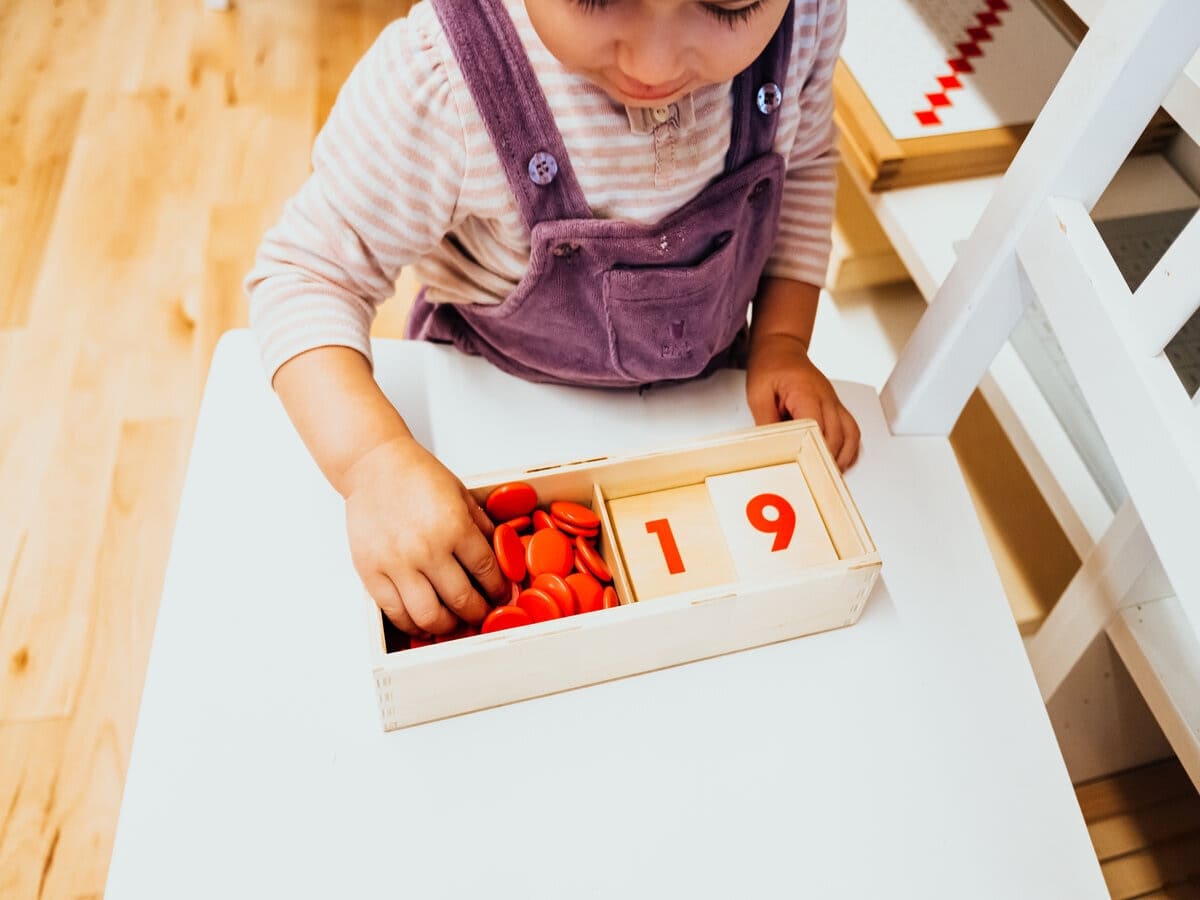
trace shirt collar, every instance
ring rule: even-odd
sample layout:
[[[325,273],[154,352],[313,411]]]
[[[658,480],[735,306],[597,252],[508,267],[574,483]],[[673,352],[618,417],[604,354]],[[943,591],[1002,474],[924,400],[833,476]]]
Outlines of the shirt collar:
[[[676,130],[685,130],[694,126],[696,120],[693,94],[687,94],[682,99],[665,107],[625,107],[632,133],[640,135],[650,135],[658,126],[670,123]]]

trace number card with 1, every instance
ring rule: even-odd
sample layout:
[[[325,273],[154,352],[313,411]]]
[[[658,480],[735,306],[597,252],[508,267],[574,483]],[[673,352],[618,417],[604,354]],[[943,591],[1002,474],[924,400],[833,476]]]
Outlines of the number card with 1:
[[[711,501],[727,543],[740,581],[746,582],[793,576],[806,569],[836,561],[838,557],[800,467],[794,462],[707,478],[706,483]]]
[[[636,599],[640,601],[734,582],[736,578],[708,493],[703,483],[683,487],[634,495],[609,501],[609,513]]]

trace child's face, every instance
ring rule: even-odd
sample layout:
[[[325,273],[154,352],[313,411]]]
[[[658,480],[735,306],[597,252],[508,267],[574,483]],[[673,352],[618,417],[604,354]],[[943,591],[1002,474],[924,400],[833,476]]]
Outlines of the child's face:
[[[725,82],[750,65],[768,44],[783,18],[789,0],[524,0],[533,26],[548,49],[568,70],[585,76],[619,102],[631,106],[664,106],[701,87]]]

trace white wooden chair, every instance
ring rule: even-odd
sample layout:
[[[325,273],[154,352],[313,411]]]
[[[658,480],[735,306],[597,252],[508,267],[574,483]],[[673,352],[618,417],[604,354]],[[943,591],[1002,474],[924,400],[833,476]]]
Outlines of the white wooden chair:
[[[1086,214],[1200,39],[1200,6],[1193,0],[1146,0],[1136,8],[1111,2],[1077,55],[939,295],[926,312],[881,395],[867,385],[837,385],[864,430],[864,451],[847,480],[884,560],[880,585],[854,627],[384,735],[368,676],[365,627],[336,495],[324,484],[263,380],[247,333],[228,334],[218,346],[198,425],[149,666],[106,896],[118,900],[166,896],[259,895],[385,897],[401,885],[416,896],[723,896],[1102,897],[1104,884],[1030,667],[947,438],[967,398],[1020,316],[1028,292],[1037,289],[1120,465],[1141,518],[1122,512],[1047,625],[1080,643],[1110,621],[1156,553],[1189,614],[1200,597],[1185,517],[1200,499],[1198,412],[1168,377],[1158,325],[1148,348],[1128,325],[1132,302]],[[668,443],[747,424],[741,373],[727,372],[685,387],[620,396],[527,384],[433,344],[378,342],[375,374],[391,399],[449,466],[462,474]]]
[[[944,433],[1019,319],[1031,292],[1043,307],[1129,491],[1129,498],[1029,646],[1042,694],[1048,701],[1098,634],[1107,630],[1192,779],[1200,785],[1200,527],[1200,398],[1189,398],[1162,350],[1200,305],[1200,219],[1195,217],[1136,293],[1130,292],[1088,213],[1200,44],[1200,6],[1192,0],[1146,0],[1133,5],[1110,1],[1099,14],[922,322],[882,395],[895,433]]]

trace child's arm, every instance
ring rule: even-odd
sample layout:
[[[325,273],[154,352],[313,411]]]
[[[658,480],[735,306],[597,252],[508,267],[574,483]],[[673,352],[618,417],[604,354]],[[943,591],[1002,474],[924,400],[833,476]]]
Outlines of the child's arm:
[[[347,527],[355,567],[375,602],[397,626],[410,633],[451,631],[458,622],[450,610],[468,622],[481,622],[489,609],[470,577],[494,599],[506,597],[507,585],[489,545],[492,523],[460,482],[415,440],[403,420],[373,379],[368,361],[354,349],[326,345],[293,357],[277,370],[273,384],[292,421],[323,473],[346,500]]]
[[[815,31],[815,51],[805,80],[788,94],[797,105],[797,130],[789,150],[779,233],[754,303],[747,377],[748,402],[757,423],[764,424],[787,418],[815,418],[838,464],[844,469],[854,462],[859,449],[859,430],[850,413],[841,404],[829,382],[807,356],[819,295],[828,265],[836,183],[837,154],[833,118],[833,75],[845,30],[845,0],[821,0]],[[797,23],[797,46],[808,46],[814,38],[799,33],[813,25]]]
[[[767,424],[786,419],[811,418],[818,422],[831,452],[843,471],[854,463],[858,453],[860,433],[855,420],[841,403],[829,381],[809,359],[808,353],[820,289],[813,285],[782,278],[764,278],[754,304],[747,371],[747,399],[756,424]]]
[[[369,333],[376,307],[391,295],[399,271],[437,246],[452,226],[467,175],[465,134],[440,54],[431,37],[433,14],[426,8],[387,27],[348,78],[313,150],[313,173],[263,240],[253,272],[247,277],[251,321],[274,386],[306,445],[333,486],[345,497],[351,556],[368,592],[396,625],[408,632],[446,633],[457,624],[453,611],[468,621],[480,621],[487,611],[480,591],[503,598],[506,585],[488,544],[492,526],[456,478],[417,442],[371,377]]]

